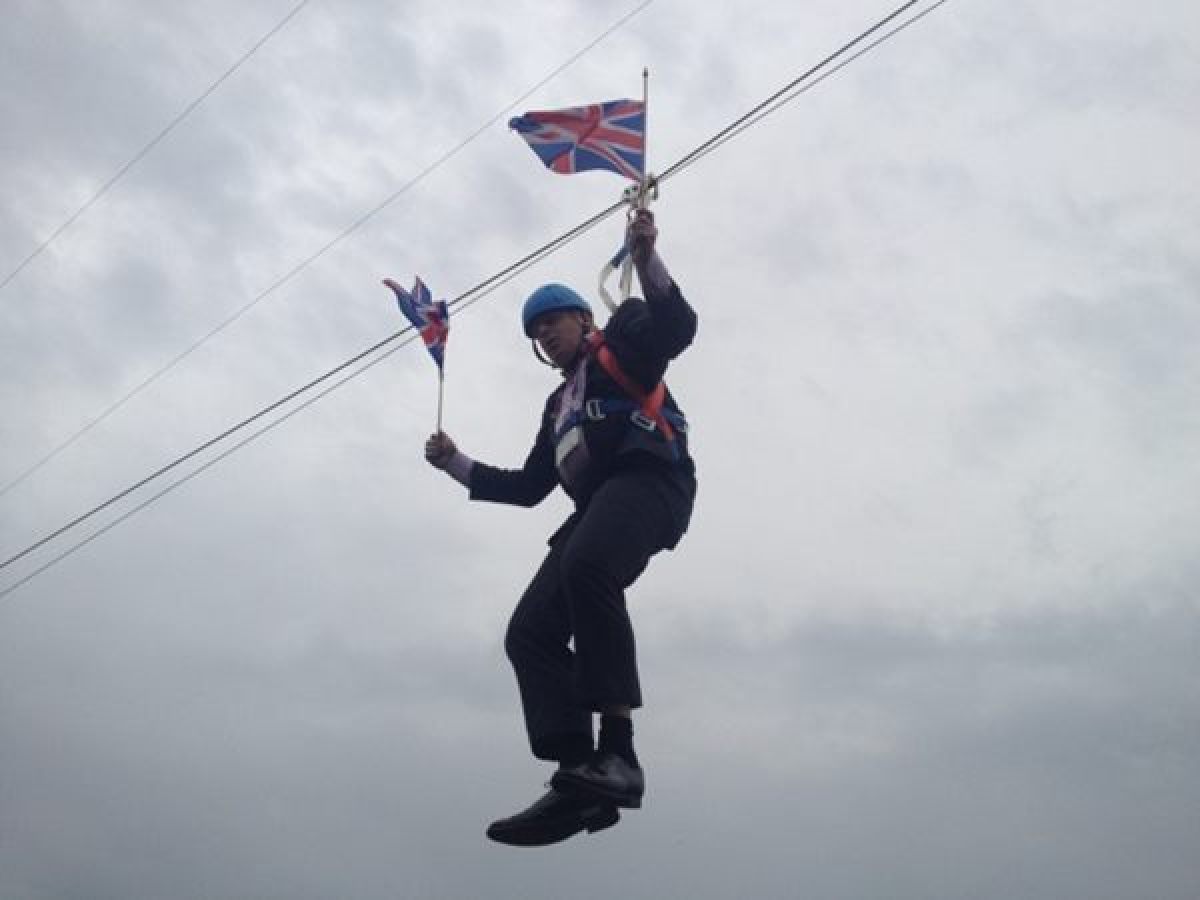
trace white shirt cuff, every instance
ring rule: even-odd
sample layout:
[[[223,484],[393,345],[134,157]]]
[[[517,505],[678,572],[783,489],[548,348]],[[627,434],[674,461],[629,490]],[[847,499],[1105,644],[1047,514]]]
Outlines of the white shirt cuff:
[[[474,464],[474,460],[456,449],[455,453],[446,466],[445,471],[461,484],[469,488],[470,486],[470,474]]]

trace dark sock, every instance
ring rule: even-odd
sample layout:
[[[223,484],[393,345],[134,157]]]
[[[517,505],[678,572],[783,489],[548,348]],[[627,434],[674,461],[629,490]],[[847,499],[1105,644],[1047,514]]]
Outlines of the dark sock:
[[[557,756],[562,767],[570,767],[582,764],[590,758],[593,752],[593,742],[591,734],[566,734],[561,737],[557,748]]]
[[[598,747],[599,752],[611,752],[620,756],[632,766],[639,767],[639,763],[633,747],[633,730],[632,721],[629,717],[602,715]]]

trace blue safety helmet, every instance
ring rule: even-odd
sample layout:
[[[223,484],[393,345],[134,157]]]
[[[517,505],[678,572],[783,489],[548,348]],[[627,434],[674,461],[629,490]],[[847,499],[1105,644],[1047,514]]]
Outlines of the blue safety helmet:
[[[523,330],[528,337],[533,338],[532,326],[535,319],[540,315],[549,311],[574,309],[591,314],[591,307],[578,293],[563,284],[549,283],[538,288],[526,299],[522,312]]]

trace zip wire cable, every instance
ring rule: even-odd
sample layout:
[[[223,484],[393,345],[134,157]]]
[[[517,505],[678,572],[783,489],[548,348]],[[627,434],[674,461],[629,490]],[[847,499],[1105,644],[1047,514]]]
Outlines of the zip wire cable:
[[[240,430],[382,348],[410,330],[405,328],[367,349],[217,436],[95,507],[1,563],[1,570],[21,559],[90,518]],[[662,177],[668,177],[679,172],[802,92],[785,98],[802,81],[828,64],[913,6],[919,0],[913,0],[897,10],[814,67],[731,124],[667,169]],[[565,244],[600,222],[624,205],[623,201],[617,203],[455,298],[450,305],[456,305],[513,272],[522,270]],[[941,0],[935,6],[890,32],[821,78],[817,83],[943,4],[949,0]],[[773,103],[778,104],[766,110]]]
[[[897,11],[834,54],[723,130],[699,148],[674,164],[657,179],[660,181],[692,165],[777,111],[798,98],[862,57],[946,4],[950,0],[938,0],[934,4],[896,26],[807,83],[800,83],[833,61],[837,56],[856,46],[869,35],[877,31],[913,3]]]
[[[414,334],[391,350],[352,373],[299,406],[225,450],[195,470],[173,482],[65,550],[19,580],[0,591],[0,600],[35,578],[173,491],[211,468],[231,455],[354,378],[409,344],[418,336]],[[182,458],[159,472],[164,472],[183,462]],[[200,452],[199,448],[186,458]],[[415,330],[410,327],[404,331]]]
[[[740,132],[741,127],[749,123],[751,119],[821,70],[916,5],[921,0],[909,0],[837,50],[813,66],[782,88],[666,169],[657,177],[660,181],[685,168],[697,159],[729,138]]]
[[[380,341],[243,420],[126,488],[0,563],[1,570],[25,557],[202,453],[361,361],[414,330],[412,326],[407,326]],[[625,202],[619,201],[454,298],[448,305],[468,307],[529,267],[577,238],[623,207]]]
[[[301,261],[242,306],[106,408],[69,437],[0,489],[0,498],[34,474],[98,425],[208,342],[244,316],[253,308],[327,253],[464,149],[491,126],[655,1],[644,0],[641,4],[616,21],[538,82],[495,114],[477,129],[406,182],[381,202],[358,218],[317,250]]]
[[[798,96],[949,1],[939,0],[933,6],[888,32],[815,80],[813,84],[796,90],[800,84],[919,2],[911,0],[767,99],[669,167],[658,180],[675,175]],[[413,330],[410,326],[386,338],[239,423],[197,448],[182,456],[1,563],[0,570],[9,566],[129,495],[299,396],[331,378]],[[467,308],[542,259],[574,240],[626,205],[621,200],[454,298],[448,305]],[[0,592],[2,598],[143,508],[298,412],[401,348],[397,347],[366,365],[190,474],[126,513],[22,579]]]
[[[242,448],[258,439],[416,340],[415,328],[410,325],[306,386],[226,432],[226,436],[260,418],[301,392],[341,371],[404,334],[408,338],[376,358],[372,359],[277,419],[267,424],[191,472],[183,476],[63,551],[17,581],[0,591],[2,599],[160,499],[213,467]],[[449,305],[456,305],[461,313],[553,252],[576,239],[623,206],[623,201],[565,234],[451,301]],[[193,451],[79,519],[77,523],[169,470],[176,467],[217,442],[218,438]],[[25,553],[2,564],[7,565]]]
[[[0,283],[0,292],[62,234],[68,229],[137,164],[147,155],[248,60],[253,55],[296,16],[310,0],[302,0],[239,58],[204,91],[171,120],[167,125],[112,176],[81,206],[28,255]]]

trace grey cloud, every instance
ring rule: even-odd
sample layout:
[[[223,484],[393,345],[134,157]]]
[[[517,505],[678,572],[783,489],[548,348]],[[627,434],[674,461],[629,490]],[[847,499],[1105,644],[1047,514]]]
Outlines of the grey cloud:
[[[746,812],[709,821],[706,831],[718,843],[745,827],[765,842],[758,852],[774,861],[761,867],[748,889],[764,895],[789,896],[799,882],[828,896],[1132,896],[1186,897],[1188,876],[1176,867],[1198,832],[1189,810],[1197,793],[1187,768],[1200,737],[1195,693],[1175,689],[1189,674],[1198,636],[1195,598],[1157,611],[1140,603],[1109,613],[1012,616],[951,628],[855,619],[803,625],[774,641],[714,646],[710,637],[690,645],[687,633],[671,644],[690,648],[669,663],[694,673],[694,693],[713,701],[712,730],[697,728],[687,713],[675,714],[664,732],[687,735],[672,745],[706,771],[728,761],[730,739],[761,747],[751,783],[711,799],[714,813],[736,803]],[[686,796],[686,777],[675,774],[678,797]],[[858,846],[858,866],[844,850],[829,850]]]
[[[615,859],[628,896],[1191,898],[1197,881],[1196,494],[1194,255],[1187,244],[1196,200],[1182,110],[1192,82],[1178,55],[1193,7],[1176,2],[1164,16],[1073,2],[1051,16],[1023,5],[995,13],[953,4],[668,184],[658,205],[664,257],[701,313],[701,336],[669,376],[694,425],[702,494],[692,531],[677,553],[658,558],[632,594],[648,705],[636,722],[651,798],[615,830],[529,855],[486,843],[484,824],[533,800],[548,772],[529,760],[501,640],[506,617],[568,505],[561,495],[532,512],[475,504],[420,459],[433,420],[436,375],[418,346],[409,348],[132,519],[0,604],[0,893],[7,897],[510,897],[611,896]],[[5,294],[0,366],[2,467],[13,471],[269,284],[627,9],[623,5],[479,7],[382,3],[312,5]],[[620,183],[599,174],[554,177],[500,124],[0,505],[3,546],[18,545],[401,325],[379,277],[421,275],[452,296],[615,199]],[[0,253],[17,254],[241,46],[288,6],[164,8],[118,3],[95,9],[27,3],[3,34],[4,177]],[[728,13],[660,2],[530,101],[532,108],[628,92],[645,62],[655,72],[652,159],[668,160],[710,134],[878,10],[833,2]],[[447,428],[473,456],[510,465],[523,458],[554,374],[535,366],[514,322],[523,291],[550,276],[589,286],[620,235],[616,218],[455,319],[447,383]],[[1043,87],[1053,52],[1078,51],[1059,87]],[[1147,66],[1119,82],[1099,77],[1114,64]]]
[[[627,861],[631,896],[725,896],[732,887],[765,896],[791,896],[800,884],[827,896],[980,897],[1185,897],[1193,867],[1195,783],[1188,766],[1200,742],[1194,695],[1180,694],[1198,639],[1194,603],[1153,612],[1141,604],[1099,614],[1030,615],[948,628],[913,622],[848,618],[801,624],[768,643],[720,640],[708,626],[649,632],[643,650],[655,711],[640,731],[655,802],[605,842]],[[89,686],[22,681],[22,702],[7,702],[8,746],[21,749],[49,714],[72,724],[7,791],[6,810],[38,809],[36,817],[9,822],[7,886],[62,893],[76,880],[89,878],[95,896],[321,896],[341,889],[362,897],[475,895],[552,897],[557,879],[575,872],[583,896],[601,896],[604,859],[572,847],[533,862],[542,874],[532,882],[523,862],[500,858],[484,847],[477,828],[512,795],[482,782],[479,749],[495,747],[512,756],[520,740],[504,712],[516,701],[495,649],[406,646],[384,638],[373,649],[326,643],[249,666],[230,655],[226,675],[197,692],[194,675],[211,670],[210,650],[138,649],[93,674]],[[437,785],[421,776],[433,754],[460,777]],[[142,864],[108,869],[104,857],[138,855],[139,847],[164,851]],[[52,857],[37,849],[50,828],[66,838]],[[508,772],[512,765],[485,753],[490,772]],[[138,810],[103,829],[112,809]],[[445,865],[444,845],[459,846],[457,865]],[[191,812],[183,832],[170,824],[183,808]]]

